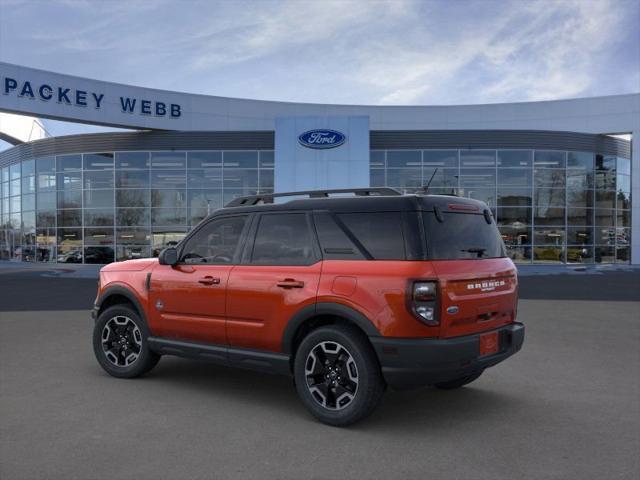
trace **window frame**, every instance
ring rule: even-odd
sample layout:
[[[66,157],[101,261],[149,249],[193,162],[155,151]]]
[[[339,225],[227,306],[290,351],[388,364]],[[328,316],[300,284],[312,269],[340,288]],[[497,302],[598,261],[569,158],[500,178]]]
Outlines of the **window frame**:
[[[190,231],[177,245],[178,261],[176,265],[187,265],[192,267],[203,266],[222,266],[237,265],[240,263],[241,253],[244,249],[247,238],[247,234],[253,223],[253,219],[254,215],[249,213],[236,213],[238,214],[218,215],[210,218],[201,222],[199,226]],[[241,217],[246,219],[235,250],[231,262],[227,263],[188,263],[183,261],[183,256],[185,247],[189,241],[203,229],[209,226],[212,222],[216,222],[222,220],[226,220]]]
[[[254,214],[254,218],[252,220],[250,229],[247,235],[247,240],[241,256],[240,264],[244,265],[259,266],[263,267],[276,266],[302,267],[314,265],[321,261],[322,257],[319,243],[312,217],[312,211],[300,210],[288,210],[286,211],[278,211],[262,212]],[[254,263],[252,259],[257,233],[261,219],[265,216],[280,215],[293,215],[291,214],[304,215],[308,231],[311,239],[312,247],[312,257],[305,263],[289,264],[291,263]]]

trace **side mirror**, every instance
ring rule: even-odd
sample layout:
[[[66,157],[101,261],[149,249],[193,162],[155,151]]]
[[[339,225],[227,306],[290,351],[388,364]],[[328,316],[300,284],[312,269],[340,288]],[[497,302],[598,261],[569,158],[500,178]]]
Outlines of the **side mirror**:
[[[172,247],[167,247],[160,252],[159,259],[159,265],[168,265],[173,266],[178,263],[178,253],[176,248]]]

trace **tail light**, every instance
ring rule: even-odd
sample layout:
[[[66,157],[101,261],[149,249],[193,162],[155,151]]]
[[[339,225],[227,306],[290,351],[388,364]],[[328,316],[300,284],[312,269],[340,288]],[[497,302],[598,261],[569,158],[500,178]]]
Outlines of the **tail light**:
[[[437,305],[438,293],[437,282],[431,281],[418,281],[410,284],[410,308],[412,312],[417,319],[430,326],[435,326],[439,325],[439,317]]]

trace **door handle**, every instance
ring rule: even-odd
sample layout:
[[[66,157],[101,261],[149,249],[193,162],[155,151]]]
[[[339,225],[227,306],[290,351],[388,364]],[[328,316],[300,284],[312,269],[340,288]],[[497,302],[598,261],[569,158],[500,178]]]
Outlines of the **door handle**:
[[[285,279],[277,282],[277,286],[283,288],[303,288],[304,286],[304,282],[302,281],[296,281],[295,279],[287,278]]]
[[[206,276],[201,279],[197,281],[204,285],[215,285],[220,284],[220,278],[215,278],[211,276]]]

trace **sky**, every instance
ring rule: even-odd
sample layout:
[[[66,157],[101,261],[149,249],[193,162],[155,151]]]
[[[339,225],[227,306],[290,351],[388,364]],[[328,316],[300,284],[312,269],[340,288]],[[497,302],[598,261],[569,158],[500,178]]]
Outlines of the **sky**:
[[[640,92],[640,0],[566,0],[546,1],[524,0],[485,0],[291,1],[103,0],[72,0],[60,1],[0,0],[0,61],[86,77],[163,89],[223,96],[299,102],[386,105],[444,105],[546,100]],[[107,129],[46,121],[47,130],[54,135]]]

